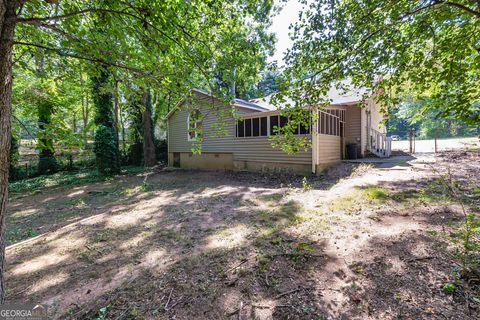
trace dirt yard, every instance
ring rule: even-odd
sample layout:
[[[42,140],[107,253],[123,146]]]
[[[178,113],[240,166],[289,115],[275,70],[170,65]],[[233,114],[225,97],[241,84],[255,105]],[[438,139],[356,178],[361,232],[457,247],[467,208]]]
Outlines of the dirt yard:
[[[462,206],[444,192],[438,178],[446,173],[461,187],[465,210],[477,215],[480,202],[480,158],[478,152],[459,152],[376,166],[343,163],[329,171],[325,176],[305,179],[280,173],[275,174],[158,170],[148,173],[124,176],[108,181],[79,186],[46,188],[23,197],[12,193],[9,207],[8,228],[20,225],[32,228],[32,238],[7,247],[7,301],[12,302],[41,302],[49,305],[55,318],[88,319],[468,319],[480,319],[480,283],[478,269],[464,269],[459,259],[456,233],[464,216]]]

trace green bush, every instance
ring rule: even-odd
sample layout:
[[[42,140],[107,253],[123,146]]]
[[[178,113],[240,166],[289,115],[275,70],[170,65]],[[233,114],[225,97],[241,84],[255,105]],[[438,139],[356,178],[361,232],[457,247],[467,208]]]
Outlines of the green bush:
[[[126,155],[125,164],[130,165],[138,166],[142,165],[143,161],[143,144],[140,142],[136,142],[131,144],[127,147]]]
[[[158,140],[156,138],[154,142],[155,144],[157,161],[161,162],[166,164],[168,161],[168,143],[166,139],[162,140]]]
[[[39,156],[38,166],[37,170],[40,175],[48,174],[52,174],[58,171],[59,167],[56,157],[51,154],[52,153],[41,152]]]
[[[99,126],[95,134],[94,151],[96,158],[97,167],[99,172],[103,175],[112,175],[120,173],[119,154],[113,129],[105,126]]]

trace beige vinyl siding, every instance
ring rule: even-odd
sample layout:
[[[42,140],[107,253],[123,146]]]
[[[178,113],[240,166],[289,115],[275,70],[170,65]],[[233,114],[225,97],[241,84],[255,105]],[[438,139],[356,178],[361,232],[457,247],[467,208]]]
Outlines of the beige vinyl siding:
[[[215,99],[214,107],[203,108],[199,108],[204,117],[203,122],[203,133],[202,152],[209,153],[233,153],[233,161],[255,161],[302,164],[311,164],[311,151],[302,151],[295,155],[289,155],[278,149],[273,149],[270,142],[267,137],[248,137],[236,138],[236,131],[235,120],[230,113],[230,107],[225,106],[219,101]],[[187,119],[190,112],[193,108],[185,104],[181,108],[171,115],[168,122],[169,144],[169,152],[191,152],[193,142],[188,141],[188,136]],[[256,112],[245,108],[237,108],[238,114],[244,114]],[[219,113],[224,117],[219,126],[218,118]],[[205,100],[211,102],[213,99],[209,98]]]
[[[346,113],[345,136],[345,143],[347,144],[351,143],[355,143],[359,144],[361,142],[356,139],[361,137],[361,108],[354,106],[348,106]]]
[[[338,136],[327,135],[319,134],[317,139],[318,143],[318,163],[329,163],[336,162],[341,160],[341,138]]]
[[[384,116],[382,112],[381,113],[381,108],[380,104],[376,103],[373,101],[370,102],[371,118],[371,124],[372,128],[382,133],[386,133],[386,129],[382,122],[384,120]]]
[[[307,164],[311,164],[311,149],[306,152],[302,150],[298,154],[290,155],[279,149],[272,148],[271,143],[268,139],[268,137],[248,137],[244,138],[234,138],[234,160],[245,161],[281,162],[284,163]],[[310,135],[306,135],[310,138]]]
[[[378,131],[382,133],[386,133],[386,130],[382,123],[381,123],[384,117],[380,110],[380,104],[375,103],[373,99],[369,99],[366,103],[365,107],[361,109],[361,152],[364,157],[365,153],[366,155],[369,136],[369,132],[367,132],[367,128],[369,124],[371,128]]]

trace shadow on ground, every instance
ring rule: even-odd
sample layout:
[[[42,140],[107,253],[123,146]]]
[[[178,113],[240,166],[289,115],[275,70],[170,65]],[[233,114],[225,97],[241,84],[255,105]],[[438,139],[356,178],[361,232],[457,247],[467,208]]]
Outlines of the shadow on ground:
[[[99,318],[132,319],[136,318],[183,319],[328,319],[428,319],[432,318],[473,319],[480,314],[461,292],[450,297],[441,291],[442,284],[452,280],[453,262],[445,241],[429,232],[442,230],[446,222],[458,219],[457,209],[446,206],[418,206],[399,209],[404,199],[392,199],[378,210],[360,210],[354,213],[325,216],[320,209],[307,208],[297,195],[305,192],[311,197],[334,186],[338,181],[351,175],[353,166],[346,166],[342,174],[310,179],[313,191],[303,191],[302,179],[247,173],[177,171],[132,177],[107,184],[97,184],[72,190],[58,190],[39,195],[24,210],[36,210],[42,197],[56,209],[68,195],[74,199],[81,197],[89,210],[38,238],[8,248],[7,297],[8,302],[40,301],[52,305],[52,313],[57,318],[86,319]],[[380,186],[397,193],[419,187],[418,180],[381,181]],[[420,189],[430,183],[423,179]],[[294,192],[288,185],[298,186]]]

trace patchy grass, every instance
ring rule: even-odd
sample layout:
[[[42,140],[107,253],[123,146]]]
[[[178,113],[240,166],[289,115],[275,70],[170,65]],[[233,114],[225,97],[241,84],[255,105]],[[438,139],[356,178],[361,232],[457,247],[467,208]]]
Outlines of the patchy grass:
[[[6,240],[7,244],[9,244],[23,241],[24,240],[34,237],[38,235],[37,231],[31,227],[27,226],[28,227],[20,226],[19,227],[9,228],[6,233]]]
[[[447,204],[452,203],[452,198],[448,194],[443,185],[436,179],[426,184],[428,185],[415,189],[408,189],[397,192],[391,195],[391,199],[397,202],[403,203],[404,205],[411,206],[415,206],[421,204]]]
[[[376,186],[369,186],[354,189],[349,191],[347,195],[337,198],[329,203],[327,212],[343,212],[349,214],[354,214],[360,212],[365,208],[378,209],[380,206],[388,204],[390,193],[387,189]]]
[[[360,201],[359,196],[355,191],[356,195],[352,195],[341,197],[338,198],[332,201],[328,206],[328,211],[331,212],[344,212],[348,214],[352,214],[360,211],[362,207]]]
[[[363,191],[366,197],[370,200],[376,200],[381,201],[385,200],[389,198],[389,191],[384,188],[378,187],[368,187],[363,190]]]
[[[40,192],[44,188],[63,186],[74,186],[114,179],[111,177],[107,178],[101,175],[95,170],[86,170],[79,172],[60,172],[50,175],[45,175],[33,178],[17,181],[9,184],[9,193],[17,193],[28,194]],[[123,168],[121,174],[137,174],[146,171],[143,167],[128,166]]]

